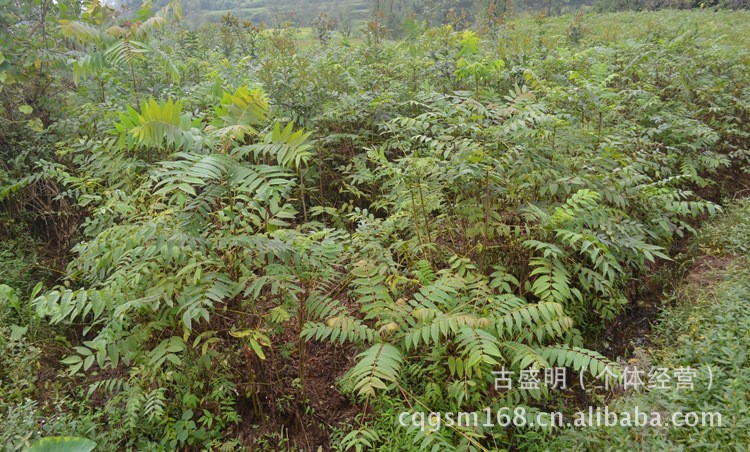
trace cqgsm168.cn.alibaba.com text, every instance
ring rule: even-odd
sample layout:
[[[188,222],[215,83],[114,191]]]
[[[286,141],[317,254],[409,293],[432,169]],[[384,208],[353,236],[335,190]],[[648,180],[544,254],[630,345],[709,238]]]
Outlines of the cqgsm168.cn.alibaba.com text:
[[[557,428],[622,427],[686,428],[695,427],[723,427],[723,418],[720,412],[678,412],[668,413],[643,411],[636,407],[629,411],[610,411],[608,407],[591,407],[587,410],[574,413],[572,417],[565,418],[562,412],[530,412],[524,407],[519,406],[514,408],[504,407],[494,410],[488,407],[481,411],[465,412],[401,412],[397,420],[402,427],[434,432],[444,428],[469,427],[483,427],[487,428],[498,427],[537,428],[559,427]]]

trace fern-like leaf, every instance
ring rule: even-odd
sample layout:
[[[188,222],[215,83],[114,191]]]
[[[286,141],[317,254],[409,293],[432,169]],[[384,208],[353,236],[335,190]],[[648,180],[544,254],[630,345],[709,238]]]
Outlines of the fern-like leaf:
[[[374,345],[357,356],[361,360],[349,371],[349,377],[353,383],[352,389],[362,396],[371,396],[375,394],[376,390],[388,390],[388,382],[394,383],[398,380],[402,362],[401,352],[395,347],[386,343],[380,343]]]
[[[269,108],[267,99],[259,89],[251,90],[246,87],[240,87],[232,94],[225,92],[221,100],[221,105],[216,108],[216,118],[207,129],[213,134],[223,139],[229,138],[233,140],[242,141],[247,134],[253,135],[257,133],[255,126],[265,123]]]
[[[301,129],[295,132],[294,130],[294,123],[290,122],[282,129],[279,122],[275,122],[272,131],[265,136],[262,142],[243,147],[237,148],[233,152],[243,157],[252,152],[256,157],[269,157],[275,159],[279,165],[290,168],[298,168],[306,164],[312,155],[311,146],[305,143],[310,134]]]
[[[541,352],[542,356],[551,363],[555,363],[559,366],[566,366],[571,367],[578,372],[583,371],[587,371],[596,376],[601,375],[607,367],[613,368],[617,368],[617,364],[613,363],[597,352],[576,347],[571,347],[564,344],[559,346],[552,346],[544,348]]]

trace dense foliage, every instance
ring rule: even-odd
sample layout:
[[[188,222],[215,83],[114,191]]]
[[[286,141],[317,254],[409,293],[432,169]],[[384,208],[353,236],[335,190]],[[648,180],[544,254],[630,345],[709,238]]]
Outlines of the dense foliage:
[[[468,428],[445,429],[429,434],[400,427],[396,418],[401,411],[465,411],[523,405],[529,413],[564,407],[562,396],[545,390],[495,391],[493,370],[564,367],[597,374],[620,364],[594,350],[593,338],[631,305],[640,292],[638,281],[670,257],[672,244],[693,232],[696,222],[721,210],[720,199],[743,189],[750,129],[750,17],[745,13],[682,13],[534,18],[481,24],[473,31],[406,21],[404,40],[388,41],[386,24],[376,15],[356,37],[330,33],[302,42],[290,23],[266,31],[232,16],[196,31],[185,24],[179,1],[124,17],[97,2],[0,2],[1,25],[7,32],[0,56],[1,180],[0,391],[0,444],[10,450],[21,450],[40,435],[73,435],[91,438],[104,450],[291,448],[479,450],[540,447],[556,431]]]

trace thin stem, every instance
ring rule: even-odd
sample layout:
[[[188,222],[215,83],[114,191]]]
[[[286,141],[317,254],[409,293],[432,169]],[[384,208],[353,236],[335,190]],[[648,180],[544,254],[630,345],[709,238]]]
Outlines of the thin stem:
[[[429,220],[426,212],[423,194],[421,186],[421,183],[418,183],[418,187],[422,214],[425,222],[425,225],[428,242],[430,244],[434,243],[433,242],[431,237],[431,233],[429,225]],[[431,265],[433,262],[432,253],[430,249],[429,258]]]
[[[415,197],[412,189],[410,187],[409,192],[411,197],[412,209],[412,215],[417,235],[423,254],[424,254],[424,243],[421,235],[417,212]]]

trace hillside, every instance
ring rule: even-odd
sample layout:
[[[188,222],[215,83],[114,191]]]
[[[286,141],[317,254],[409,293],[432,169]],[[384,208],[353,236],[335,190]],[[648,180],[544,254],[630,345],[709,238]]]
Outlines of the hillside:
[[[380,11],[387,16],[392,17],[396,24],[415,14],[418,18],[443,22],[449,10],[463,11],[472,15],[477,7],[483,8],[497,0],[484,0],[477,2],[473,0],[439,0],[435,1],[415,0],[223,0],[219,1],[201,0],[181,0],[188,21],[194,25],[207,22],[218,22],[223,15],[229,12],[241,18],[257,23],[275,24],[290,19],[303,26],[309,26],[320,13],[324,13],[342,23],[363,21],[374,11]],[[541,4],[543,0],[527,0],[517,6]],[[168,0],[160,0],[155,4],[162,7]],[[573,4],[581,3],[577,0]]]
[[[183,0],[182,2],[187,20],[194,24],[205,22],[218,22],[223,15],[229,12],[241,18],[257,23],[265,23],[270,25],[281,20],[293,18],[301,24],[307,25],[320,13],[325,13],[341,21],[346,20],[363,20],[369,13],[369,0],[222,0],[218,1],[208,0]]]

